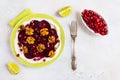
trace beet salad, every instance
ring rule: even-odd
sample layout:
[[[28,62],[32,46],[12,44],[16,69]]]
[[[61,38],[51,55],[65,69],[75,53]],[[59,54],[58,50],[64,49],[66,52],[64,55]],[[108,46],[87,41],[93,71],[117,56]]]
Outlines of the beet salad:
[[[17,55],[17,57],[21,57],[21,54],[24,55],[25,58],[28,59],[35,61],[38,61],[42,59],[43,62],[45,62],[47,58],[53,58],[56,54],[56,50],[58,49],[60,42],[57,30],[56,31],[56,26],[52,26],[52,24],[48,22],[49,21],[42,19],[44,20],[32,20],[28,23],[24,25],[24,24],[21,25],[18,31],[18,37],[17,35],[18,41],[18,43],[17,44],[19,48],[19,51],[22,53],[17,53],[16,57]]]

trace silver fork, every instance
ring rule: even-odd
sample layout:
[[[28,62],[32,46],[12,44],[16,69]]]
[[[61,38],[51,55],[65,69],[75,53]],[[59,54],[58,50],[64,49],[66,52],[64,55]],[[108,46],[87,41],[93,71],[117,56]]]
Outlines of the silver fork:
[[[71,62],[72,70],[76,70],[77,66],[75,52],[75,40],[77,36],[77,22],[76,21],[72,21],[71,23],[70,30],[71,37],[73,41],[72,56],[72,58],[71,56],[72,60]]]

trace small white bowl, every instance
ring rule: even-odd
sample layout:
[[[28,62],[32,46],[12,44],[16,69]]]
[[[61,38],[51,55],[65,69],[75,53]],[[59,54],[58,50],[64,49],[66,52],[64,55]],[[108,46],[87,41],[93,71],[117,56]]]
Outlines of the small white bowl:
[[[105,36],[106,35],[102,35],[99,33],[95,33],[94,30],[90,29],[90,28],[86,23],[83,18],[81,12],[80,13],[80,17],[83,24],[87,29],[95,35],[101,36]],[[100,17],[104,19],[105,23],[106,23],[105,19],[100,15],[97,13]],[[108,31],[108,26],[106,26],[107,28]],[[95,13],[96,13],[96,12],[95,11]],[[107,32],[107,34],[108,34],[108,33]]]

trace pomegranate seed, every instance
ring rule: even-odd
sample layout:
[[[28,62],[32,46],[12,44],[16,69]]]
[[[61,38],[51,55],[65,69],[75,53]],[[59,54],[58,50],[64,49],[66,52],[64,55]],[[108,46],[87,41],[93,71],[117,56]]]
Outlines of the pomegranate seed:
[[[54,30],[53,32],[52,30],[52,34],[55,34]]]
[[[35,48],[35,45],[33,45],[32,48]]]
[[[32,60],[36,61],[38,59],[35,58]]]
[[[32,60],[37,61],[38,61],[43,58],[40,57],[36,57]]]
[[[21,54],[16,54],[17,57],[21,56],[19,55]]]
[[[19,50],[22,51],[22,49]]]
[[[50,45],[51,44],[47,43],[47,47],[50,47]]]
[[[19,36],[19,38],[22,38],[23,37],[20,33]]]
[[[37,54],[38,53],[34,52],[33,55],[36,56]]]
[[[28,24],[24,27],[26,27],[30,28],[30,24]]]
[[[19,41],[18,43],[18,46],[21,47],[22,47],[22,45]]]
[[[43,62],[46,62],[46,59],[43,59]]]
[[[57,37],[56,42],[58,42],[59,44],[60,41]]]

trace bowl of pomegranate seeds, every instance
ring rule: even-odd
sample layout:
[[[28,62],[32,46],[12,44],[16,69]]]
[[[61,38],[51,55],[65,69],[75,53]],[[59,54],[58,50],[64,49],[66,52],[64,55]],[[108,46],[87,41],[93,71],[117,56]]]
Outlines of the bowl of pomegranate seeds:
[[[18,60],[24,64],[31,67],[39,67],[47,65],[53,63],[60,55],[61,54],[64,47],[65,39],[64,32],[61,25],[60,24],[57,20],[50,16],[45,14],[32,14],[28,16],[19,21],[15,26],[12,33],[11,38],[11,46],[13,53]]]
[[[99,35],[103,36],[108,34],[108,29],[107,24],[103,17],[99,14],[96,12],[92,10],[88,10],[86,9],[82,11],[81,14],[82,20],[84,25],[92,32],[98,35]]]

